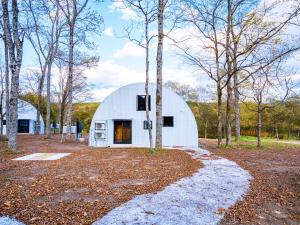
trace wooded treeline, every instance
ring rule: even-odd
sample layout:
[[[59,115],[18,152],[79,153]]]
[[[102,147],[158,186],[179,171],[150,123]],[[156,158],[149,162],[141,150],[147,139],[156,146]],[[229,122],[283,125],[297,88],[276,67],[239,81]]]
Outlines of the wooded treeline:
[[[262,137],[274,138],[279,139],[295,139],[300,140],[300,97],[296,98],[290,98],[284,103],[277,105],[277,107],[268,109],[263,112],[262,117]],[[204,138],[217,138],[217,103],[200,103],[188,102],[193,111],[198,125],[198,129],[199,137]],[[254,103],[249,102],[247,103],[240,104],[240,128],[242,136],[257,136],[257,113],[254,112],[248,109],[257,107]],[[223,136],[225,136],[225,131],[223,128]],[[221,110],[225,113],[225,107]]]

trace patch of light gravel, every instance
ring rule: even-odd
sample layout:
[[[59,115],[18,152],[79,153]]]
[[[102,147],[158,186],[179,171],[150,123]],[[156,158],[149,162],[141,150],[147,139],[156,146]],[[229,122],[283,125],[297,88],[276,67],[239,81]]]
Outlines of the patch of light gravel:
[[[4,216],[5,217],[0,217],[0,225],[25,225],[25,224],[15,219]]]
[[[243,195],[248,191],[250,182],[252,178],[248,172],[240,167],[235,162],[219,157],[211,156],[209,152],[200,148],[194,149],[184,149],[195,158],[201,161],[205,166],[199,170],[190,177],[183,178],[160,191],[156,193],[145,194],[136,197],[124,204],[114,209],[94,223],[94,225],[123,224],[154,224],[169,225],[173,224],[180,225],[184,225],[217,224],[223,218],[224,214],[223,209],[227,209],[241,199]],[[189,150],[194,150],[194,152],[188,151]]]

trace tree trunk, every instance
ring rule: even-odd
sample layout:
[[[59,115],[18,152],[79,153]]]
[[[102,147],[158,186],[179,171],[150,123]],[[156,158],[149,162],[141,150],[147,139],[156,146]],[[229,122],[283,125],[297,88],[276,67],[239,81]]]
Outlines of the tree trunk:
[[[300,134],[300,130],[298,130],[297,135],[297,140],[299,140]]]
[[[9,136],[10,134],[10,111],[9,102],[10,97],[9,86],[10,82],[9,69],[9,63],[8,48],[6,44],[4,39],[5,63],[5,90],[6,94],[5,99],[6,105],[5,103],[6,109],[5,108],[6,126],[6,136]]]
[[[146,18],[145,25],[145,30],[146,48],[146,81],[145,86],[146,100],[145,98],[146,104],[146,116],[148,128],[149,141],[150,151],[153,151],[153,142],[152,131],[152,127],[149,112],[149,45],[148,26],[148,21]]]
[[[0,100],[0,134],[2,137],[3,133],[3,126],[4,114],[3,109],[4,111],[3,107],[4,95],[4,79],[1,73],[1,85],[0,83],[1,87]]]
[[[226,145],[231,145],[232,143],[232,138],[231,121],[232,97],[232,91],[231,82],[230,79],[227,85],[227,97],[226,114]]]
[[[239,93],[237,84],[238,80],[237,73],[236,71],[233,76],[234,82],[234,104],[235,126],[235,141],[238,142],[240,141],[240,114],[239,97]]]
[[[69,72],[68,74],[67,85],[68,94],[67,109],[67,116],[66,120],[67,126],[67,133],[66,137],[69,141],[71,138],[72,134],[71,125],[72,127],[72,122],[73,102],[73,61],[74,41],[74,33],[75,23],[74,20],[70,26],[69,48],[68,68]]]
[[[288,129],[288,135],[287,139],[289,140],[291,135],[291,128],[289,124]]]
[[[276,139],[279,140],[279,136],[277,124],[276,123],[275,130]]]
[[[262,111],[260,107],[260,104],[258,107],[258,112],[257,110],[258,114],[258,123],[257,138],[257,147],[261,147],[261,139],[262,123]]]
[[[9,124],[8,147],[13,150],[17,150],[17,135],[18,113],[18,104],[19,82],[19,74],[21,67],[23,51],[23,37],[20,41],[19,31],[19,27],[18,15],[19,11],[18,9],[17,0],[12,0],[12,28],[11,30],[9,15],[8,5],[8,1],[2,0],[2,7],[3,15],[2,13],[4,35],[5,39],[5,45],[8,49],[9,61],[9,65],[11,72],[10,90],[9,107]]]
[[[44,84],[45,70],[44,68],[42,71],[41,77],[39,81],[38,92],[38,97],[37,106],[36,117],[35,134],[39,135],[40,133],[41,135],[41,128],[40,124],[41,124],[40,118],[41,112],[41,104],[43,88]]]
[[[156,100],[156,148],[158,149],[162,148],[162,76],[163,56],[163,44],[164,32],[163,28],[164,22],[164,2],[163,0],[159,0],[158,5],[158,36],[157,57],[156,59],[157,63],[157,79]]]
[[[0,135],[3,136],[3,118],[2,114],[3,116],[2,111],[1,109],[0,112],[1,110],[0,114],[1,112],[0,117]],[[0,106],[2,107],[2,103]]]
[[[218,110],[217,108],[218,112],[218,147],[220,147],[222,140],[222,135],[223,137],[222,130],[223,126],[222,122],[223,123],[222,106],[222,93],[221,84],[219,81],[217,85],[218,105]]]
[[[51,71],[52,63],[50,62],[48,63],[47,76],[47,88],[46,86],[47,91],[47,95],[46,99],[47,103],[46,110],[46,138],[50,138],[51,133],[50,130],[50,109],[51,105],[50,98],[51,79]]]
[[[208,120],[206,120],[204,130],[204,138],[207,139],[207,130],[208,124]]]
[[[231,83],[232,71],[232,66],[230,56],[230,43],[231,45],[230,39],[230,35],[232,27],[231,26],[231,0],[227,0],[227,21],[226,40],[226,44],[225,48],[226,52],[226,56],[227,74],[227,97],[226,116],[226,146],[231,145],[231,137],[232,133],[231,128],[231,112],[232,92],[232,87]]]
[[[64,108],[63,103],[61,103],[61,105],[60,109],[61,107],[60,111],[61,109],[60,114],[60,129],[59,127],[60,131],[61,136],[63,133],[64,118],[64,113],[65,109]]]

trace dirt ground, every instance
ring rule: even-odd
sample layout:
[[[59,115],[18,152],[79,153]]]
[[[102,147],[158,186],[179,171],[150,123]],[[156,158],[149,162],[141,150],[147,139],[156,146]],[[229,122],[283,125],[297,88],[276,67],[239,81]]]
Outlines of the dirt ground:
[[[193,174],[201,165],[197,160],[192,159],[188,154],[178,150],[163,150],[152,156],[146,149],[90,149],[86,143],[71,143],[61,144],[56,136],[50,140],[35,136],[18,136],[20,154],[12,154],[5,151],[5,143],[0,141],[0,215],[6,215],[15,217],[19,220],[29,224],[90,224],[114,208],[138,195],[158,191],[179,179]],[[72,154],[59,160],[53,161],[14,161],[10,159],[37,152],[71,152]]]
[[[293,224],[300,224],[300,147],[296,146],[291,147],[287,144],[284,150],[241,149],[237,147],[230,149],[217,149],[214,141],[202,140],[203,147],[220,156],[227,158],[236,162],[241,166],[249,171],[254,178],[251,183],[250,192],[245,196],[244,200],[233,206],[226,212],[225,217],[220,224],[270,224],[274,225]]]

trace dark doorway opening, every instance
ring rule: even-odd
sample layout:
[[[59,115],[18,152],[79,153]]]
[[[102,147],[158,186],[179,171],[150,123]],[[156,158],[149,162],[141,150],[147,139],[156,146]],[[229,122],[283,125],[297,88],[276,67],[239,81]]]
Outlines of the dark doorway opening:
[[[114,144],[131,144],[132,142],[132,121],[128,120],[115,120],[114,123]]]
[[[22,120],[18,120],[18,133],[29,133],[29,120],[28,120],[20,119]]]

